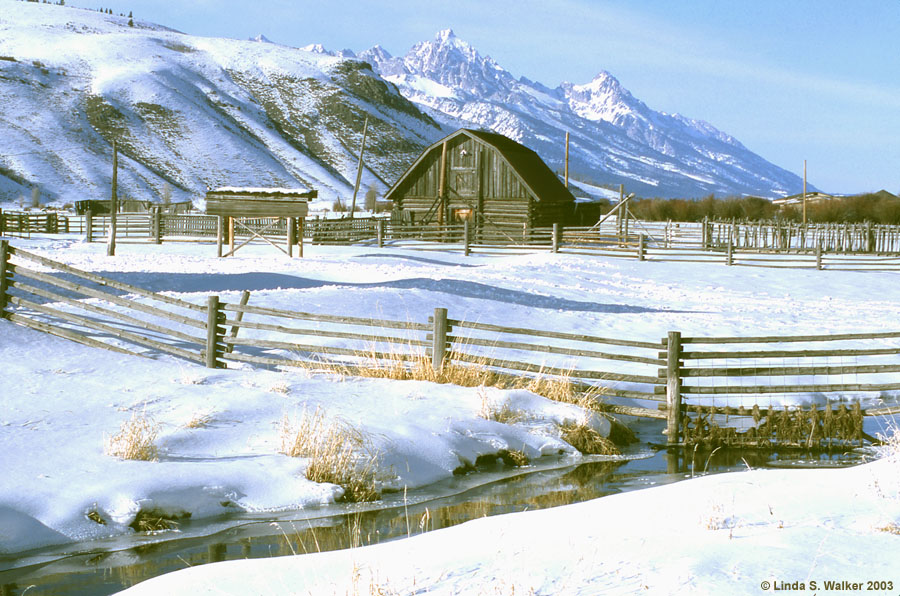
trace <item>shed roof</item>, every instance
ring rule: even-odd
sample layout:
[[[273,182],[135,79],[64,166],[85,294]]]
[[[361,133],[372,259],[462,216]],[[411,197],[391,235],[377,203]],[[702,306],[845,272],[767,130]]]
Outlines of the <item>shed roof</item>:
[[[469,129],[459,129],[425,149],[421,155],[395,183],[385,196],[389,198],[416,169],[416,168],[432,150],[438,148],[445,142],[462,135],[468,136],[489,146],[496,150],[502,158],[517,174],[536,200],[561,201],[575,201],[574,197],[557,176],[533,150],[501,134],[486,131]]]

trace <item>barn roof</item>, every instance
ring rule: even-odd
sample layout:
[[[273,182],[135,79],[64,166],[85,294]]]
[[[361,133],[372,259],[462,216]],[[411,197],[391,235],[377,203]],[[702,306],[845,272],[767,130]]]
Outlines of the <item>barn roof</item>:
[[[467,136],[494,148],[506,162],[517,174],[536,200],[563,201],[574,201],[574,197],[557,176],[533,150],[503,135],[491,132],[471,129],[460,129],[426,148],[419,157],[395,183],[385,196],[389,198],[417,168],[430,152],[440,147],[445,142],[461,135]]]

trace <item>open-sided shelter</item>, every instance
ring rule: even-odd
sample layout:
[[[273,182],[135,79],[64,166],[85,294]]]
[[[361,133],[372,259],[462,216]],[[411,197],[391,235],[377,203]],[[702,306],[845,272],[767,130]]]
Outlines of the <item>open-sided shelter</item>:
[[[479,228],[492,225],[531,228],[567,222],[574,210],[574,196],[534,151],[500,134],[468,129],[460,129],[427,148],[386,194],[407,221],[423,225],[440,225],[471,221]]]

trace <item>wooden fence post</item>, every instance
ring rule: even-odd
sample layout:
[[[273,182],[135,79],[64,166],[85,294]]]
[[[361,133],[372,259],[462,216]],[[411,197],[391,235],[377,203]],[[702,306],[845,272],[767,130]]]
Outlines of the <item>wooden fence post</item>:
[[[646,241],[646,237],[643,233],[639,235],[638,249],[638,253],[637,251],[639,261],[645,261],[645,253],[646,247],[645,245]]]
[[[376,222],[377,248],[384,248],[384,220],[378,219]]]
[[[162,244],[162,215],[160,207],[158,206],[153,208],[151,220],[153,239],[154,243],[158,245]]]
[[[300,217],[298,224],[298,253],[299,258],[303,258],[304,254],[304,235],[305,217]]]
[[[551,248],[553,253],[559,253],[560,237],[561,232],[559,223],[553,223],[552,231]]]
[[[447,320],[447,308],[435,308],[433,320],[432,345],[432,368],[435,373],[440,373],[442,369],[444,360],[446,353],[448,325]]]
[[[726,256],[726,265],[729,266],[733,265],[733,239],[731,235],[729,235]]]
[[[85,213],[85,241],[90,244],[93,240],[93,215],[90,209]]]
[[[207,317],[207,338],[205,356],[205,363],[207,368],[224,368],[216,358],[222,354],[222,339],[224,332],[224,328],[219,325],[220,321],[225,316],[221,311],[218,296],[213,295],[208,298]]]
[[[667,414],[667,444],[672,445],[678,444],[680,437],[681,405],[682,400],[681,395],[680,359],[681,355],[681,334],[677,331],[670,331],[667,338],[667,379],[666,392]]]
[[[463,235],[464,249],[464,256],[469,256],[471,251],[470,248],[470,238],[471,240],[470,231],[470,223],[468,219],[464,221]]]
[[[223,252],[224,230],[224,218],[220,215],[216,215],[217,228],[216,233],[217,253],[217,257],[221,259]]]
[[[286,224],[287,228],[286,233],[287,241],[287,254],[289,258],[293,258],[293,247],[296,242],[295,234],[296,228],[296,219],[293,217],[288,217]]]
[[[7,296],[8,288],[8,281],[7,276],[8,272],[9,250],[9,242],[6,240],[0,240],[0,319],[5,318],[5,310],[8,300]]]
[[[6,217],[1,208],[0,211],[0,236],[1,236],[5,235],[6,227]]]
[[[817,242],[816,251],[816,269],[821,271],[823,267],[822,262],[823,251],[822,248],[822,243],[821,239]]]
[[[239,306],[246,306],[249,300],[250,295],[250,291],[246,290],[243,290],[239,302]],[[240,327],[232,324],[229,335],[233,339],[237,337]],[[235,322],[239,324],[242,320],[244,312],[242,311],[235,312]],[[224,348],[225,353],[232,353],[234,348],[234,344],[227,344]]]

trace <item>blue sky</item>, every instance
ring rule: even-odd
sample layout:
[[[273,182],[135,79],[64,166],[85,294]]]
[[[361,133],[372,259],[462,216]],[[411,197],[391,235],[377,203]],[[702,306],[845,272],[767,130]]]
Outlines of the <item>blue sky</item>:
[[[653,109],[705,120],[773,163],[802,175],[803,159],[808,161],[809,181],[825,191],[848,193],[882,189],[900,194],[900,18],[900,0],[756,0],[752,1],[692,0],[688,2],[617,0],[452,0],[395,0],[390,2],[257,0],[253,2],[229,0],[69,0],[68,5],[87,7],[107,7],[197,35],[248,38],[261,33],[276,42],[298,46],[319,42],[328,48],[362,50],[378,43],[397,56],[446,27],[512,72],[554,87],[563,81],[584,83],[604,69]]]

